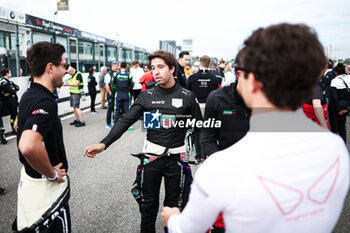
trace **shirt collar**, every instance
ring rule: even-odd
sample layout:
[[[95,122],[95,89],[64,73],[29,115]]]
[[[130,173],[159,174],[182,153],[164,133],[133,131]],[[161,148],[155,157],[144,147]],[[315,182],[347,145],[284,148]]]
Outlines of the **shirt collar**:
[[[42,85],[38,83],[32,82],[31,81],[30,88],[35,89],[41,90],[42,91],[49,95],[49,96],[53,98],[57,98],[52,92]]]

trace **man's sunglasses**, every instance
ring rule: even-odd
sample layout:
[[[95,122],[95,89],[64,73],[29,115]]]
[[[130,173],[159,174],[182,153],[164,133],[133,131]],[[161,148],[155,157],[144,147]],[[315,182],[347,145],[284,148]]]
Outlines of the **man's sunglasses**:
[[[60,65],[64,65],[63,66],[67,71],[70,65],[69,63],[60,63]]]

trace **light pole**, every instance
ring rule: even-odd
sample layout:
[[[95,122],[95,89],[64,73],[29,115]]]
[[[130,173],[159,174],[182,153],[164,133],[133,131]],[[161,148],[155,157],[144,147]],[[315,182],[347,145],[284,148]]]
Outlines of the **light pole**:
[[[58,12],[59,11],[55,11],[53,15],[54,23],[56,22],[56,16]]]

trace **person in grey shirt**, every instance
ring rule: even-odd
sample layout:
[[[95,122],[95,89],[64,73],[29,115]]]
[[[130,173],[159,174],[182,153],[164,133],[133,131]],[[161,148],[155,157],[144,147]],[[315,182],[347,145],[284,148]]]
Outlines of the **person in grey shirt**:
[[[99,76],[99,82],[98,82],[101,94],[101,108],[103,109],[107,108],[105,107],[106,95],[106,91],[105,84],[104,80],[106,72],[107,72],[107,68],[106,66],[102,66],[101,68],[101,72]]]

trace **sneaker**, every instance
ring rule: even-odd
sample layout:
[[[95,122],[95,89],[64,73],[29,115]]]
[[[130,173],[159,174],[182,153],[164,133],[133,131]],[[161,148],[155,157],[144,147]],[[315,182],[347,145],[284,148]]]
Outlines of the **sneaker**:
[[[2,129],[0,132],[0,141],[2,144],[6,144],[7,142],[4,131]]]
[[[4,194],[7,193],[7,190],[4,189],[0,187],[0,194]]]
[[[112,129],[112,125],[111,124],[107,124],[106,127],[108,129]]]
[[[80,123],[80,121],[76,119],[74,121],[69,124],[71,125],[75,125],[79,123]]]
[[[91,111],[91,114],[96,114],[96,111]]]
[[[86,125],[84,121],[80,121],[79,123],[75,124],[75,127],[81,127]]]
[[[134,129],[133,126],[130,126],[128,129],[128,131],[130,131]]]

